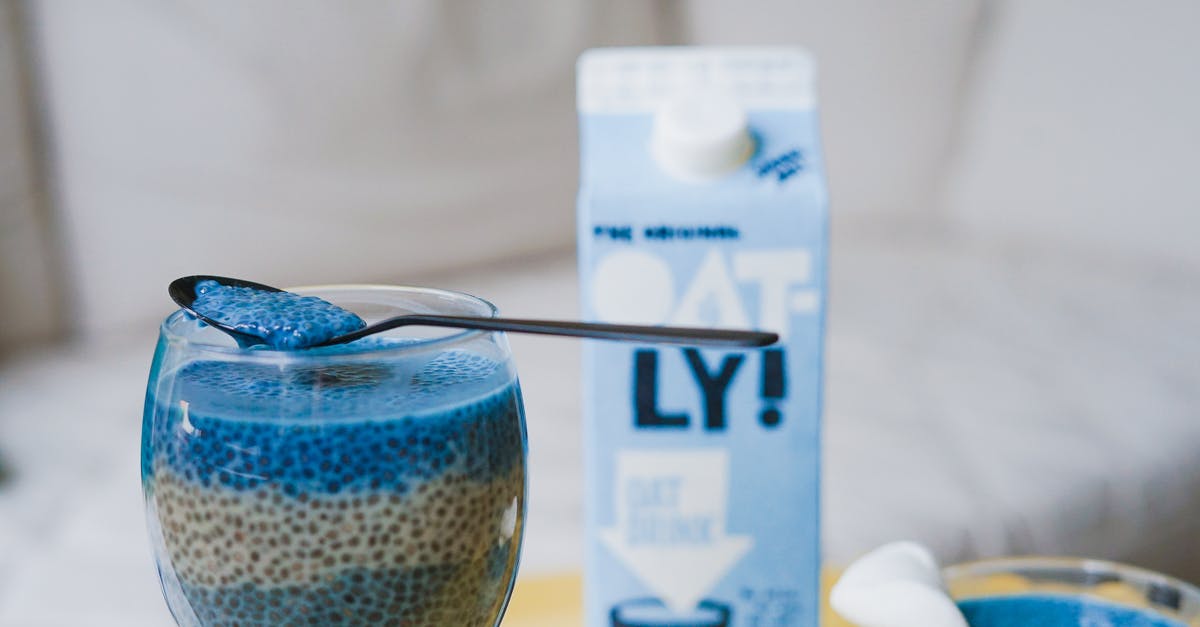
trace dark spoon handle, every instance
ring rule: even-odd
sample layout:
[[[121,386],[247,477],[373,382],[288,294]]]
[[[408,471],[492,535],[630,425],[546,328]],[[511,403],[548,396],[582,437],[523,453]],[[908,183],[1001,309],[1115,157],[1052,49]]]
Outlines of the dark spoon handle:
[[[650,326],[546,320],[415,314],[409,314],[381,321],[358,331],[337,337],[333,343],[344,343],[388,329],[412,325],[551,335],[610,340],[726,347],[760,347],[774,344],[779,339],[777,334],[768,332],[682,327]]]

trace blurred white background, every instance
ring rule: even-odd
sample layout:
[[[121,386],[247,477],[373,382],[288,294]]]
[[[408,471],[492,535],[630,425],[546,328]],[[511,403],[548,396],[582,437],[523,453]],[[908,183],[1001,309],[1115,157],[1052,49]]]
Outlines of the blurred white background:
[[[1020,240],[1169,264],[1200,264],[1200,192],[1189,170],[1200,161],[1197,5],[1186,0],[1162,0],[1141,8],[1122,2],[930,0],[907,2],[520,2],[474,6],[440,2],[244,3],[49,0],[5,5],[3,136],[3,343],[67,330],[88,333],[155,319],[166,310],[161,287],[172,277],[198,271],[254,276],[277,283],[405,279],[436,270],[571,247],[576,155],[573,98],[573,60],[585,46],[648,43],[796,43],[810,47],[821,61],[824,129],[838,238],[866,229],[949,228],[990,240]],[[80,316],[101,307],[106,316]]]
[[[813,50],[821,66],[820,97],[834,224],[826,495],[826,552],[834,562],[898,536],[926,540],[946,559],[1017,552],[1067,552],[1129,560],[1187,575],[1200,576],[1200,459],[1200,223],[1200,4],[1190,0],[917,0],[720,2],[551,0],[496,3],[77,0],[0,0],[0,461],[13,477],[0,491],[0,625],[71,624],[70,608],[47,609],[64,568],[86,574],[121,561],[137,584],[113,593],[131,601],[106,609],[112,625],[162,624],[136,512],[104,522],[97,513],[138,508],[134,460],[140,399],[155,321],[171,309],[164,290],[170,279],[195,272],[242,276],[273,284],[382,281],[449,285],[491,297],[510,313],[564,317],[576,314],[572,255],[577,153],[572,72],[577,54],[589,46],[643,44],[799,44]],[[531,536],[526,563],[532,570],[574,568],[578,530],[577,348],[552,341],[516,339],[529,407],[534,474]]]

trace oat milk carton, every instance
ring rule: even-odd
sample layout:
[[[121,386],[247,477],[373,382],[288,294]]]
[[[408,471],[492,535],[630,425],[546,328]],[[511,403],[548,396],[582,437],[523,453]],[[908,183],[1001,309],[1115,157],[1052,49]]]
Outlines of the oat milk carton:
[[[820,433],[823,323],[828,253],[828,213],[814,93],[814,63],[806,52],[792,48],[680,48],[591,49],[578,60],[578,95],[581,135],[581,186],[578,204],[579,261],[584,317],[591,321],[762,329],[780,333],[781,343],[764,349],[729,350],[592,342],[585,346],[584,385],[586,456],[586,624],[590,627],[814,627],[818,622]]]

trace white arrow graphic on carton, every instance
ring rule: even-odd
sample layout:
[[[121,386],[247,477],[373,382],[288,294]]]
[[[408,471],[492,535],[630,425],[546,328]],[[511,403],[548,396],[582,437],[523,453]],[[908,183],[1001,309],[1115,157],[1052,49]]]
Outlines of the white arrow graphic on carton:
[[[674,612],[682,613],[693,609],[722,578],[753,546],[753,539],[747,536],[726,536],[729,465],[728,451],[721,449],[684,450],[651,450],[619,451],[616,456],[615,499],[616,525],[600,532],[601,539],[614,556]]]

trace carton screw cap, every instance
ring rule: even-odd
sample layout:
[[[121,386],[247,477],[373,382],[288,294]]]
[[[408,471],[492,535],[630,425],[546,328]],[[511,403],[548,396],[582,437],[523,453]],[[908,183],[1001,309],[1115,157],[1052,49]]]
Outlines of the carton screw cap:
[[[716,178],[734,171],[747,161],[753,152],[754,142],[749,132],[746,113],[736,100],[723,92],[704,91],[691,93],[668,100],[657,111],[654,120],[650,148],[655,161],[672,176],[692,180],[703,180]]]

